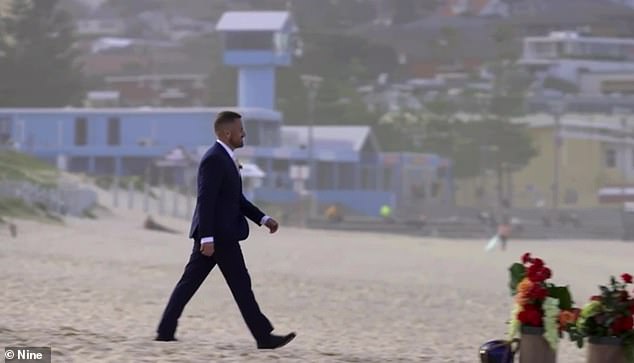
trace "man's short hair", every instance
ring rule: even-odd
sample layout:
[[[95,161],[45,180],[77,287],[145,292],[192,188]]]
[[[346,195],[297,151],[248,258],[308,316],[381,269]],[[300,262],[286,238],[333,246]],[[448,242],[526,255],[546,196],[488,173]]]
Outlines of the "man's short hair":
[[[237,119],[240,119],[242,116],[238,113],[231,111],[221,111],[217,116],[214,122],[214,130],[217,132],[223,128],[223,127],[232,123]]]

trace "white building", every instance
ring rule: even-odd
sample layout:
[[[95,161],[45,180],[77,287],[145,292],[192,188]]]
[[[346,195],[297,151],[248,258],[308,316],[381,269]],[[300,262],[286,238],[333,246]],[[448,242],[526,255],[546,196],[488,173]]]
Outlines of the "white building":
[[[547,36],[539,37],[528,37],[524,39],[523,54],[520,63],[536,71],[544,72],[548,76],[563,79],[578,84],[582,73],[605,72],[634,72],[634,39],[626,38],[585,37],[573,32],[554,32]]]

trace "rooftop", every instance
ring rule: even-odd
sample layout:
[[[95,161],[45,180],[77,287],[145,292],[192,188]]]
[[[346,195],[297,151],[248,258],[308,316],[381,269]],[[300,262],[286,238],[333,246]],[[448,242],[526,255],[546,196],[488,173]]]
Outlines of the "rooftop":
[[[216,30],[221,31],[278,31],[282,30],[290,19],[290,13],[285,11],[233,11],[224,13],[220,20],[217,22]]]

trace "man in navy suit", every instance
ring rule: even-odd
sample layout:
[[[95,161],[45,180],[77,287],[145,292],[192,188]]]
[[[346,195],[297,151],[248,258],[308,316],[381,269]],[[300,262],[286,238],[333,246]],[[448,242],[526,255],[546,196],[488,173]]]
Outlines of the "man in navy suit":
[[[250,278],[244,260],[239,241],[247,239],[249,232],[247,218],[260,226],[265,225],[274,234],[278,228],[278,223],[272,218],[266,215],[244,197],[239,165],[234,156],[234,150],[242,146],[245,135],[240,114],[229,111],[219,113],[214,123],[214,127],[218,140],[203,156],[199,165],[197,201],[192,221],[189,237],[194,239],[194,247],[188,263],[169,300],[158,328],[156,341],[174,341],[177,321],[186,305],[203,282],[215,265],[219,267],[246,323],[257,344],[259,349],[274,349],[286,345],[295,337],[295,332],[283,336],[271,334],[273,327],[267,318],[260,310],[253,293]]]

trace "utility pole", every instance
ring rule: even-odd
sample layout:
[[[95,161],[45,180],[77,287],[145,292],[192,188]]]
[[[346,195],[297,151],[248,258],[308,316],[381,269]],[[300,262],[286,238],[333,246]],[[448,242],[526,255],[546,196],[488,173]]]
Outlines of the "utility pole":
[[[315,112],[316,100],[321,83],[323,79],[321,77],[313,75],[302,75],[301,78],[303,83],[307,90],[308,96],[308,135],[307,160],[309,168],[309,173],[307,181],[307,189],[310,190],[310,212],[313,213],[316,206],[315,199],[315,191],[317,188],[317,180],[315,176],[317,171],[314,158],[314,134]]]
[[[557,216],[559,210],[560,172],[562,139],[561,130],[561,119],[566,109],[566,104],[564,100],[555,100],[549,105],[554,119],[553,140],[553,169],[552,192],[552,222],[554,222]]]
[[[629,180],[628,175],[628,159],[627,155],[629,150],[628,145],[629,141],[628,138],[629,134],[628,123],[628,117],[630,113],[630,109],[615,107],[613,110],[613,115],[620,116],[621,138],[621,156],[620,158],[622,171],[621,186],[621,195],[622,201],[620,214],[624,231],[624,238],[627,233],[626,228],[627,219],[626,214],[627,192]],[[631,158],[629,163],[632,163]]]

